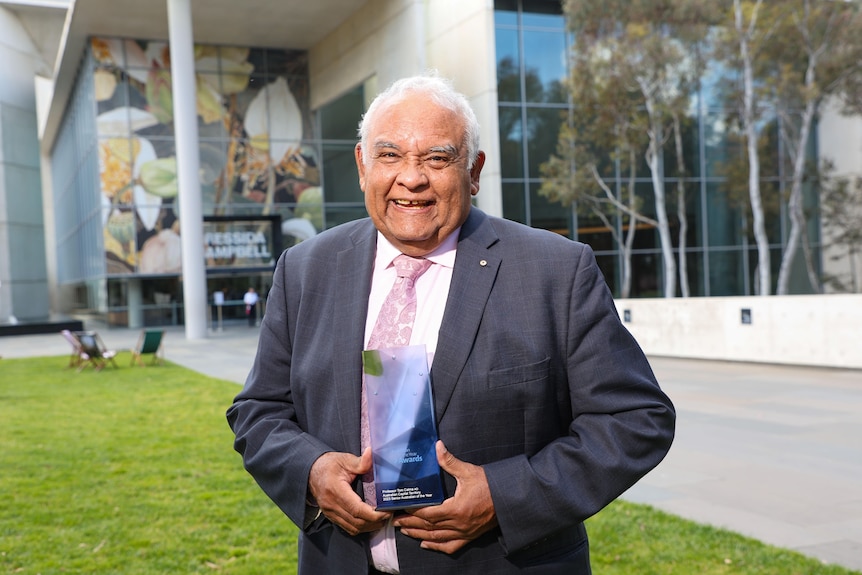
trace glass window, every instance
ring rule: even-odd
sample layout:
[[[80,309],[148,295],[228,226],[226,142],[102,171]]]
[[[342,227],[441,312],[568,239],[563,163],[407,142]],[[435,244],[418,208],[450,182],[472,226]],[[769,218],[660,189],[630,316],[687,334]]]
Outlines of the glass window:
[[[687,265],[687,277],[690,296],[704,296],[704,279],[703,275],[704,263],[703,252],[699,251],[688,251],[685,256],[685,260]],[[681,276],[679,280],[681,286],[682,281]],[[677,272],[680,273],[679,267]]]
[[[730,251],[711,251],[709,255],[709,270],[710,296],[724,296],[744,294],[744,269],[740,249]]]
[[[707,183],[706,208],[708,232],[707,241],[709,246],[728,246],[737,245],[741,242],[742,219],[738,208],[732,207],[727,194],[726,186],[718,183]]]
[[[511,220],[526,224],[527,222],[526,213],[525,192],[523,183],[502,183],[502,192],[503,214],[505,218]]]
[[[499,106],[499,136],[501,156],[501,169],[503,178],[518,178],[523,177],[523,153],[524,153],[522,124],[521,119],[521,107]]]
[[[518,19],[518,0],[494,0],[495,20],[495,25],[501,25],[516,26]]]
[[[322,139],[339,139],[357,141],[358,124],[365,110],[364,103],[364,91],[361,85],[322,107],[318,111],[320,122]]]
[[[525,30],[523,34],[525,67],[529,85],[531,76],[535,82],[535,89],[527,90],[527,100],[535,102],[550,102],[565,103],[567,98],[562,86],[567,74],[565,38],[563,34],[548,33],[547,31],[531,31]]]
[[[540,183],[533,183],[530,187],[530,226],[550,230],[563,236],[570,237],[571,225],[570,209],[562,206],[559,202],[551,202],[545,197],[538,194]]]
[[[354,153],[354,146],[347,143],[340,144],[331,143],[323,145],[323,174],[324,196],[326,202],[363,202],[363,197],[359,185],[358,175]]]
[[[662,261],[661,254],[653,252],[654,253],[636,253],[632,255],[632,274],[631,297],[662,297],[661,276]]]
[[[566,114],[566,110],[562,108],[527,108],[527,115],[528,130],[527,138],[529,161],[529,173],[531,178],[541,178],[540,165],[545,162],[554,154],[556,150],[560,126]]]
[[[363,203],[355,206],[327,206],[325,214],[325,220],[326,228],[331,228],[337,225],[362,218],[366,217],[367,213]]]
[[[523,26],[554,28],[562,30],[565,25],[565,21],[562,15],[562,3],[557,0],[522,0],[523,10]]]
[[[503,102],[519,102],[521,98],[521,88],[520,61],[518,43],[518,34],[516,30],[497,29],[496,36],[497,75],[498,89],[498,101]]]

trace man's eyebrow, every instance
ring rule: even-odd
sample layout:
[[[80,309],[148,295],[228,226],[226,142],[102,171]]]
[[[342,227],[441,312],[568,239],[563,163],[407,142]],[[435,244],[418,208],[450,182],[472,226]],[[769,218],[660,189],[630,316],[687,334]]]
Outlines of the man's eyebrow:
[[[447,145],[433,146],[428,149],[424,154],[443,154],[455,157],[458,157],[458,148],[448,143]],[[373,143],[373,148],[375,151],[390,150],[401,151],[401,148],[393,142],[389,141],[378,141]]]
[[[379,142],[374,142],[373,147],[375,150],[390,149],[398,150],[400,149],[395,143],[388,141],[377,141]]]
[[[446,154],[452,156],[458,156],[458,150],[455,146],[451,145],[445,145],[443,146],[434,146],[429,149],[429,153],[441,153]]]

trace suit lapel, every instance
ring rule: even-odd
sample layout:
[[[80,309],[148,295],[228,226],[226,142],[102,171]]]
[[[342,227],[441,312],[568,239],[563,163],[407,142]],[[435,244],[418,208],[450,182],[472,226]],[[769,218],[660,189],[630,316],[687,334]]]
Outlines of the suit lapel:
[[[460,375],[466,364],[500,265],[500,258],[490,251],[490,247],[499,240],[486,215],[474,208],[462,228],[458,244],[452,279],[440,331],[432,369],[432,377],[436,417],[439,422],[444,415]]]
[[[375,233],[369,219],[368,225],[362,226],[352,234],[353,246],[336,254],[335,280],[336,310],[331,328],[333,347],[332,357],[336,396],[333,400],[337,401],[341,420],[332,424],[341,427],[344,444],[350,452],[360,454],[360,407],[362,362],[360,350],[364,349],[365,324],[375,251]]]

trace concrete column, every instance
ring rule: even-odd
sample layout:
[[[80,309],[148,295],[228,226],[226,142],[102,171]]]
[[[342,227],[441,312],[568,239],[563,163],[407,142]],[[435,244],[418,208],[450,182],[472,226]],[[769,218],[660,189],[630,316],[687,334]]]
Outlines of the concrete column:
[[[199,179],[199,143],[197,122],[193,35],[191,8],[191,0],[167,0],[171,63],[174,127],[175,133],[180,213],[185,331],[187,339],[205,339],[207,335],[207,304],[206,281],[203,248],[203,220],[201,191]]]
[[[129,328],[139,328],[143,326],[142,289],[141,280],[138,278],[130,278],[127,283],[127,323]]]

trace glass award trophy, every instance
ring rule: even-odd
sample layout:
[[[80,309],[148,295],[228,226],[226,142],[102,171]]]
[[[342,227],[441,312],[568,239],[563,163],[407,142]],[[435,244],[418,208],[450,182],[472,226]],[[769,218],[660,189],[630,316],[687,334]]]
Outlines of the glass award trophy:
[[[444,499],[443,488],[435,447],[437,435],[426,350],[424,345],[363,350],[363,360],[374,477],[378,510],[392,510],[440,504]]]

